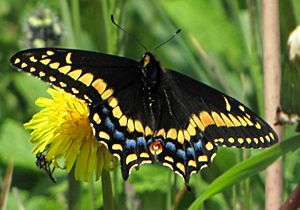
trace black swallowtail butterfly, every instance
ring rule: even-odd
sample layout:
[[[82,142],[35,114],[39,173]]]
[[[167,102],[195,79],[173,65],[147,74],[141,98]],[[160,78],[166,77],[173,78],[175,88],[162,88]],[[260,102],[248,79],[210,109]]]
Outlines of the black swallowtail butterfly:
[[[278,141],[277,135],[269,125],[248,108],[236,100],[204,84],[175,71],[163,68],[153,54],[146,52],[139,62],[123,57],[79,50],[50,48],[30,49],[16,53],[11,59],[11,64],[15,67],[47,82],[85,101],[89,108],[89,119],[96,139],[107,147],[109,151],[120,159],[123,178],[126,180],[134,167],[157,160],[177,173],[188,183],[192,173],[196,173],[211,163],[217,152],[217,146],[252,148],[263,148],[271,145]]]

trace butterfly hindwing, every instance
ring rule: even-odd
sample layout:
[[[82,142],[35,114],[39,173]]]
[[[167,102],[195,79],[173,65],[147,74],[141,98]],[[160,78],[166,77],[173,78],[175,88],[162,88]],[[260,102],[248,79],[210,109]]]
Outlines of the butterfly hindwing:
[[[251,110],[241,103],[231,97],[212,88],[204,84],[178,73],[174,71],[167,71],[171,79],[174,83],[174,87],[178,89],[177,92],[182,92],[181,101],[185,101],[186,107],[194,121],[197,122],[198,127],[210,141],[214,142],[217,146],[230,146],[250,148],[260,148],[267,147],[277,142],[277,135],[270,126]]]

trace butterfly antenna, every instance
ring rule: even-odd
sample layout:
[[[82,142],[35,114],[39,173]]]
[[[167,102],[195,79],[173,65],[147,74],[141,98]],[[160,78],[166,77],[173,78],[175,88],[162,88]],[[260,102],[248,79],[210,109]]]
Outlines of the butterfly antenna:
[[[137,39],[130,33],[123,28],[117,23],[116,23],[114,19],[113,14],[111,14],[111,20],[114,25],[119,29],[127,34],[131,38],[135,41],[140,45],[148,52],[148,50],[144,44],[142,43]]]
[[[172,36],[165,41],[160,44],[153,49],[153,51],[154,51],[163,45],[175,38],[181,31],[181,29],[178,29]]]

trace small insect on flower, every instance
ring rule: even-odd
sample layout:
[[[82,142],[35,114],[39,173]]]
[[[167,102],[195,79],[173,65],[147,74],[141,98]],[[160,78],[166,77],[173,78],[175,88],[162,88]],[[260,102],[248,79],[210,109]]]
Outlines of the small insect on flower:
[[[56,181],[54,177],[53,178],[54,169],[55,171],[55,167],[54,165],[51,170],[51,166],[51,162],[48,161],[43,153],[37,153],[36,156],[36,164],[38,168],[39,166],[39,168],[44,170],[51,180],[55,183],[56,183]]]

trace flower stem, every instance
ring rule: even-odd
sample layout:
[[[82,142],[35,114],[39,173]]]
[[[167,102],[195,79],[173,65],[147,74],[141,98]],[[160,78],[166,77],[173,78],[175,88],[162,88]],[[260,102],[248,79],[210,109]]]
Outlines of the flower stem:
[[[281,80],[280,69],[280,43],[279,20],[279,4],[278,0],[262,0],[263,22],[263,29],[264,63],[264,81],[265,117],[268,122],[272,125],[274,125],[276,118],[276,111],[279,106],[280,102],[280,84]],[[266,187],[265,192],[266,198],[265,209],[268,210],[275,209],[279,209],[281,205],[282,193],[282,162],[283,161],[279,160],[269,167],[266,171]],[[279,141],[281,141],[281,127],[278,125],[274,127],[279,137]]]
[[[103,208],[105,210],[114,210],[113,197],[112,184],[110,175],[109,171],[103,170],[102,173],[101,180],[102,184]]]

